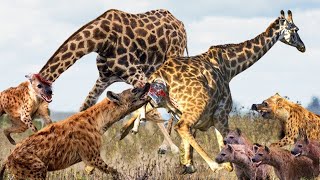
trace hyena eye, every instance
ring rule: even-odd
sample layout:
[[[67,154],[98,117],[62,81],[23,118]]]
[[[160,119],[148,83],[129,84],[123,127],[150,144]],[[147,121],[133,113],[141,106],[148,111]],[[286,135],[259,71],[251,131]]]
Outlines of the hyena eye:
[[[302,148],[302,145],[300,144],[297,146],[300,148]]]
[[[263,102],[263,104],[266,108],[268,105],[268,103],[267,102]]]
[[[260,156],[263,156],[263,154],[261,153],[257,154]]]
[[[234,139],[234,137],[232,136],[230,136],[230,139]]]
[[[38,84],[37,86],[38,88],[42,88],[42,84]]]
[[[221,156],[226,156],[226,154],[224,153],[222,153]]]

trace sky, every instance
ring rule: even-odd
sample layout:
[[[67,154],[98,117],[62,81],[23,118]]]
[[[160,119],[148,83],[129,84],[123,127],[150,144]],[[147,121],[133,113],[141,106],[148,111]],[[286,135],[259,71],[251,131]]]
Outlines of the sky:
[[[318,82],[320,62],[320,0],[297,0],[293,1],[285,0],[244,0],[240,1],[228,0],[221,1],[211,0],[199,0],[195,1],[177,0],[116,0],[112,1],[92,0],[27,0],[0,0],[0,91],[19,84],[25,80],[25,74],[38,72],[55,51],[69,36],[83,25],[95,18],[109,9],[117,9],[132,13],[140,13],[155,9],[167,9],[185,24],[188,38],[188,49],[190,55],[196,55],[207,51],[210,46],[231,43],[238,43],[253,38],[265,30],[280,14],[280,10],[292,10],[294,22],[300,29],[299,34],[306,46],[306,53],[301,53],[294,48],[279,42],[264,56],[254,65],[234,78],[230,84],[231,93],[234,101],[248,109],[254,103],[258,103],[277,92],[284,96],[288,96],[293,101],[300,101],[305,107],[310,101],[312,96],[320,96],[320,83]],[[92,53],[82,58],[57,79],[54,85],[54,92],[53,101],[49,107],[55,111],[78,111],[82,103],[98,77],[95,59],[97,54]],[[106,90],[118,92],[130,87],[124,83],[115,83]],[[106,97],[104,92],[99,99]]]

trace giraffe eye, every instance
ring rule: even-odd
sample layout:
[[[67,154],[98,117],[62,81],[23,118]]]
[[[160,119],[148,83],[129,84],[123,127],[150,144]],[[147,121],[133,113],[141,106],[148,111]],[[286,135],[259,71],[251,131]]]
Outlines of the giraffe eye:
[[[38,84],[37,86],[38,88],[42,88],[42,84]]]

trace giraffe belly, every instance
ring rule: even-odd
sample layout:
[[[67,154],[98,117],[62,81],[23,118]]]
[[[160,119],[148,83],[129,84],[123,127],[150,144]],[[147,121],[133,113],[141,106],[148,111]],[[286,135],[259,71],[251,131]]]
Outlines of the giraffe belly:
[[[214,122],[212,117],[211,115],[211,119],[209,115],[205,115],[207,116],[205,117],[200,118],[200,119],[194,126],[195,129],[198,129],[202,131],[207,131],[210,127],[214,125]]]

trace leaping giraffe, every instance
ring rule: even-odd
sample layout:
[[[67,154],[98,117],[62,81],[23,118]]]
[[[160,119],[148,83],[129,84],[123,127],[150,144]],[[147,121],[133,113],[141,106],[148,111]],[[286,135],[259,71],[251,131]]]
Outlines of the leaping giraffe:
[[[216,162],[212,160],[199,144],[196,141],[192,131],[198,129],[202,131],[206,131],[212,126],[214,126],[220,150],[223,145],[223,140],[221,134],[225,136],[228,128],[228,116],[232,107],[232,99],[229,84],[233,77],[244,71],[258,61],[276,42],[280,41],[291,46],[295,47],[301,52],[305,52],[305,47],[297,32],[299,29],[293,22],[291,10],[289,10],[287,19],[285,18],[284,11],[281,11],[281,16],[271,23],[266,30],[254,38],[238,44],[230,44],[214,46],[210,47],[208,51],[202,54],[192,57],[183,57],[169,58],[150,78],[150,82],[158,78],[163,79],[166,83],[170,96],[177,101],[181,115],[179,120],[174,127],[182,139],[182,146],[180,157],[181,164],[185,166],[184,173],[191,173],[195,172],[192,160],[192,146],[208,164],[213,171],[220,168]],[[125,127],[130,127],[130,124],[126,124]]]
[[[68,38],[57,50],[39,72],[46,79],[53,82],[65,71],[83,56],[89,53],[94,52],[98,53],[96,60],[99,73],[99,77],[80,109],[82,111],[95,104],[98,98],[105,89],[111,84],[115,82],[125,82],[135,87],[139,87],[145,84],[149,76],[162,65],[165,60],[169,57],[182,56],[186,47],[186,33],[183,23],[177,19],[168,11],[163,9],[150,11],[142,14],[131,14],[117,10],[112,9],[107,11],[82,27]]]

